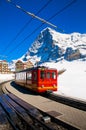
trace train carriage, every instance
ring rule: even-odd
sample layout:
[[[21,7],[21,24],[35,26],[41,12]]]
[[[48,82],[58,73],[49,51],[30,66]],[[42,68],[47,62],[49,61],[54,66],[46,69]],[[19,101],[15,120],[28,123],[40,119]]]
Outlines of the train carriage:
[[[28,69],[18,72],[15,73],[15,82],[20,85],[22,85],[22,86],[30,89],[39,93],[45,92],[48,91],[57,91],[58,87],[57,86],[57,80],[58,74],[56,69],[52,69],[47,67],[33,67],[35,68]]]

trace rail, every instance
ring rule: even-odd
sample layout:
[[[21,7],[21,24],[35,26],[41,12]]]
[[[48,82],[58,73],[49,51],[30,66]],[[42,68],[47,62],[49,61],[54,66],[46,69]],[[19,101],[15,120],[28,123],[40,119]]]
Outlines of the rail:
[[[36,108],[29,104],[28,104],[16,96],[10,93],[11,94],[4,94],[0,96],[0,103],[1,107],[4,111],[7,116],[6,116],[8,120],[13,128],[13,129],[18,130],[24,130],[22,129],[27,130],[29,129],[34,130],[58,130],[59,128],[63,130],[72,129],[76,130],[78,129],[74,127],[67,124],[63,126],[64,123],[62,123],[58,120],[54,119],[55,118],[48,115],[50,114],[42,112]]]
[[[71,106],[81,110],[86,111],[86,102],[84,101],[83,101],[76,99],[68,97],[62,96],[63,95],[59,95],[52,93],[46,95],[42,95],[53,100],[57,102],[58,102]]]

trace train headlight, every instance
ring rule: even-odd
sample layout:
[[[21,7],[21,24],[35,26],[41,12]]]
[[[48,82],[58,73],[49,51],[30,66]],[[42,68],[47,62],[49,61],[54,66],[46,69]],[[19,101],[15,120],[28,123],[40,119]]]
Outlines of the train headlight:
[[[44,85],[40,86],[43,88],[44,88]]]
[[[53,84],[53,87],[56,87],[56,84]]]

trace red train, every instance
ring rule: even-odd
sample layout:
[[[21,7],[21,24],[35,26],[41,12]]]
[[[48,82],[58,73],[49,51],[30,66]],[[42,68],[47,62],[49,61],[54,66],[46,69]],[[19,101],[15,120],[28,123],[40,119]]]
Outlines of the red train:
[[[56,69],[53,69],[45,67],[35,67],[33,68],[32,68],[21,71],[15,73],[15,82],[20,85],[22,85],[22,86],[30,89],[39,93],[50,91],[57,91],[58,87],[57,89],[57,80],[58,74]]]

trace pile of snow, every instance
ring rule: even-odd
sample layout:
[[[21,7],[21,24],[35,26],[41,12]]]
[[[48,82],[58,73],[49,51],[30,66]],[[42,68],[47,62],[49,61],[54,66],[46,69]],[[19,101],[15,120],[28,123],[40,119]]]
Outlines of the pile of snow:
[[[56,93],[64,96],[70,96],[68,97],[76,98],[81,100],[85,100],[86,102],[86,63],[85,61],[81,62],[83,61],[75,61],[71,62],[63,61],[64,62],[53,63],[55,62],[49,63],[45,63],[44,65],[54,68],[57,68],[58,72],[60,70],[66,69],[66,71],[60,75],[58,77],[58,91],[54,93]]]
[[[14,79],[14,74],[0,74],[0,83],[2,83],[2,82]]]

